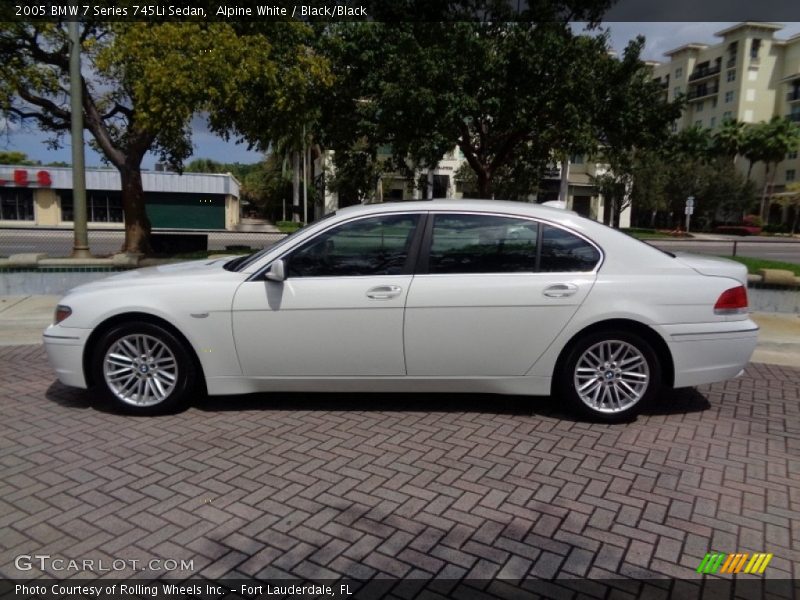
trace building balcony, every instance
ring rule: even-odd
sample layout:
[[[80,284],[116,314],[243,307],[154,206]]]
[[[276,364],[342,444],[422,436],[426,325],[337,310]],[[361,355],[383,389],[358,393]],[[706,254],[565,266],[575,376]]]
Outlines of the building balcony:
[[[693,101],[716,95],[718,93],[719,87],[717,84],[712,86],[702,86],[695,89],[690,90],[687,96],[688,101]]]
[[[800,112],[796,113],[794,113],[787,115],[787,119],[794,122],[800,122]]]
[[[689,81],[694,81],[716,76],[719,75],[721,69],[719,65],[712,67],[695,69],[689,77]]]
[[[786,100],[789,102],[795,102],[800,101],[800,88],[796,89],[794,89],[787,92]]]

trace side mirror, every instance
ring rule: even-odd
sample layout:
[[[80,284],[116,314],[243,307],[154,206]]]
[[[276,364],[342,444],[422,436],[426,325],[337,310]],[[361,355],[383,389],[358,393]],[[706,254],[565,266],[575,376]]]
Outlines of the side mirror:
[[[278,259],[271,263],[269,270],[265,273],[265,278],[270,281],[281,282],[285,281],[286,277],[285,266],[283,259]]]

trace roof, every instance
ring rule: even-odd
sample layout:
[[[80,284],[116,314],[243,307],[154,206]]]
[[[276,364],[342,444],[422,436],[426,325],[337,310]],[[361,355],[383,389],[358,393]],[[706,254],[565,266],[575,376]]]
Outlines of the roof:
[[[714,35],[718,37],[723,37],[728,34],[737,30],[745,28],[758,28],[773,31],[777,31],[785,28],[782,24],[766,22],[744,21],[715,33]]]
[[[664,53],[664,56],[672,56],[678,53],[689,50],[703,50],[708,48],[709,46],[705,44],[695,43],[689,43]]]
[[[175,172],[142,171],[142,184],[145,192],[216,194],[240,196],[240,183],[230,174],[188,173],[179,174]],[[19,169],[33,173],[44,170],[50,174],[53,189],[73,189],[73,169],[69,167],[53,167],[34,165],[0,165],[0,177]],[[121,190],[121,181],[119,171],[115,169],[86,168],[86,190],[98,190],[117,191]],[[35,181],[35,177],[28,178]]]
[[[336,210],[337,216],[352,213],[391,212],[400,211],[428,211],[432,210],[445,211],[467,211],[471,210],[483,212],[503,212],[523,214],[535,213],[540,216],[563,217],[567,211],[535,203],[501,200],[471,199],[432,199],[424,200],[387,202],[351,206]]]

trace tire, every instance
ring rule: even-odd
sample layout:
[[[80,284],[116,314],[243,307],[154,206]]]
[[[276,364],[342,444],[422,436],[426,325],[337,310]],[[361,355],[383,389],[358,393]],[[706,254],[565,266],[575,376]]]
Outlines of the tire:
[[[171,332],[157,325],[148,323],[127,323],[113,327],[100,338],[92,357],[93,379],[100,392],[117,410],[130,414],[146,415],[159,414],[173,410],[186,401],[198,382],[198,373],[190,350]]]
[[[637,414],[659,395],[662,383],[662,370],[659,358],[649,343],[637,334],[624,331],[601,331],[580,338],[569,350],[556,377],[557,391],[568,403],[573,412],[593,420],[605,422],[619,422],[628,420]]]

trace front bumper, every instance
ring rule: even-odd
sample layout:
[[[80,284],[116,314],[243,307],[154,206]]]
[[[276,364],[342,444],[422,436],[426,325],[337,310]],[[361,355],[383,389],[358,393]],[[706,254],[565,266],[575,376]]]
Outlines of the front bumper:
[[[51,325],[43,332],[43,340],[49,363],[54,370],[59,381],[65,385],[87,389],[87,383],[83,367],[83,358],[85,345],[91,331],[87,329],[69,328],[58,325]]]
[[[666,337],[674,362],[674,384],[676,388],[693,386],[717,382],[735,378],[749,362],[758,342],[758,325],[750,319],[747,320],[665,326]]]

